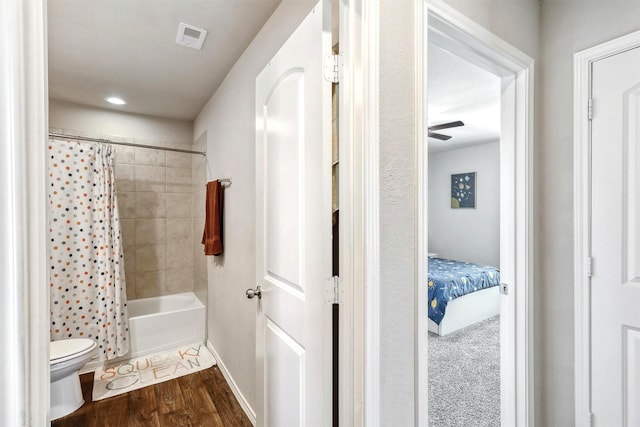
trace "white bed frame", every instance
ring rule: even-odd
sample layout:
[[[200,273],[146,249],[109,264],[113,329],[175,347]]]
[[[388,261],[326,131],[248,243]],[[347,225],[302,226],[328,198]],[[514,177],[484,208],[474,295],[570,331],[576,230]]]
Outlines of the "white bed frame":
[[[467,294],[448,302],[444,317],[438,326],[433,320],[428,319],[429,331],[442,336],[453,332],[465,327],[494,316],[500,313],[499,285]]]

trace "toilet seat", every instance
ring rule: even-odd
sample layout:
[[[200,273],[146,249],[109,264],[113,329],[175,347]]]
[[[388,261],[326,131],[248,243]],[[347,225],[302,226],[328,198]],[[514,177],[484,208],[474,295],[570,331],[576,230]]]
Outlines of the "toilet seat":
[[[76,339],[69,339],[54,341],[50,342],[50,364],[58,364],[88,353],[94,350],[96,346],[96,344],[94,340],[83,338]]]

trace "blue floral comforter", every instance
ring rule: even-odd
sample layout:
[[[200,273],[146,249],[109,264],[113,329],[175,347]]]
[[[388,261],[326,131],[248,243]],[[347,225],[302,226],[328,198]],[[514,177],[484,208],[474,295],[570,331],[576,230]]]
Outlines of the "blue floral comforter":
[[[428,284],[429,316],[436,324],[440,324],[445,312],[448,302],[456,298],[475,291],[499,285],[500,279],[499,270],[494,267],[459,261],[439,258],[429,257],[428,262]]]

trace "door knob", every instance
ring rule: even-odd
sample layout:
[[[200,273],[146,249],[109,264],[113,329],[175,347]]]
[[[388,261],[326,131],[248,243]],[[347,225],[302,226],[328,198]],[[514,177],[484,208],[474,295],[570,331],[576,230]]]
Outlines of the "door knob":
[[[248,299],[252,299],[257,296],[259,300],[260,298],[261,300],[261,287],[257,285],[256,289],[247,289],[246,291],[246,295]]]

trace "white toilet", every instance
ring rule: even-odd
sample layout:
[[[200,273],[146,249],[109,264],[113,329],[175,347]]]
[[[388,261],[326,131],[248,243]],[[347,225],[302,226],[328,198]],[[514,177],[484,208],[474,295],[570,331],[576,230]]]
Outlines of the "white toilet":
[[[94,340],[90,339],[81,338],[77,339],[69,339],[50,342],[50,375],[51,379],[50,394],[50,409],[51,421],[71,413],[80,408],[84,402],[79,377],[79,371],[92,356],[97,346]]]

